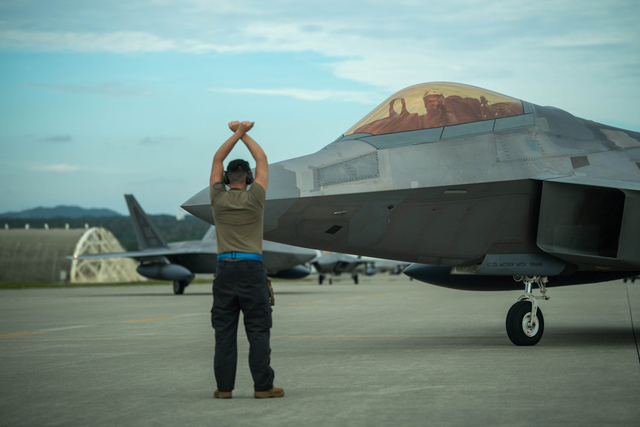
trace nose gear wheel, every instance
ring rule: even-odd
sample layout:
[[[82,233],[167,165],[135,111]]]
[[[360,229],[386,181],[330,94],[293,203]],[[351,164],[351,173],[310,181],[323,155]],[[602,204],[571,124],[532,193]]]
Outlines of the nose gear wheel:
[[[506,324],[507,333],[510,339],[515,345],[522,346],[529,346],[536,345],[542,337],[544,329],[544,319],[541,311],[539,309],[532,323],[531,304],[529,301],[519,301],[512,306],[507,315]]]
[[[535,276],[514,276],[514,280],[523,282],[525,285],[525,292],[510,309],[507,315],[506,322],[506,329],[508,337],[515,345],[522,346],[531,346],[537,344],[540,340],[544,331],[544,319],[541,311],[538,306],[537,299],[543,299],[548,300],[546,285],[548,281],[547,277]],[[541,296],[533,296],[532,291],[534,282],[540,288]]]

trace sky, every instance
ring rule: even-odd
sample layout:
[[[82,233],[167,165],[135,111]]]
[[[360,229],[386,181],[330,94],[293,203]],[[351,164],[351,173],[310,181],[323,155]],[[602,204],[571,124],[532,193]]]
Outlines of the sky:
[[[127,215],[123,194],[134,194],[148,214],[175,214],[180,204],[208,185],[212,157],[219,146],[231,135],[226,123],[233,120],[256,121],[250,134],[262,145],[271,163],[313,153],[330,143],[396,91],[418,83],[444,81],[474,85],[540,105],[559,107],[585,119],[640,132],[640,3],[636,0],[468,1],[371,0],[367,1],[243,0],[0,0],[0,212],[66,205],[111,209]],[[250,158],[248,151],[239,145],[227,159]]]

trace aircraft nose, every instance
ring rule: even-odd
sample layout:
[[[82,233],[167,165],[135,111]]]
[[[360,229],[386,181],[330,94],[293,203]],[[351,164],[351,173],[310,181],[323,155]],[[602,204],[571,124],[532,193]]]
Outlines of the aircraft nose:
[[[214,225],[213,215],[210,202],[209,187],[206,187],[197,193],[181,205],[182,208],[196,217],[210,224]]]
[[[286,167],[284,162],[269,165],[269,180],[264,211],[264,225],[265,233],[274,230],[278,227],[278,219],[295,204],[300,197],[300,191],[296,181],[296,173]],[[214,224],[213,215],[210,202],[209,187],[205,187],[181,205],[182,208],[196,217],[210,224]]]

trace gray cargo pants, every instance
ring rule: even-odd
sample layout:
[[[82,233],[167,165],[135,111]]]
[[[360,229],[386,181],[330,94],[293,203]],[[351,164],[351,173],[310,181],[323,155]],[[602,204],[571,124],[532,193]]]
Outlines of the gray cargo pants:
[[[272,316],[266,272],[261,262],[249,260],[228,261],[224,260],[218,262],[215,278],[213,284],[213,307],[211,313],[212,326],[215,330],[215,345],[214,370],[218,391],[230,391],[234,390],[237,361],[237,335],[239,314],[242,309],[246,334],[250,344],[249,363],[255,391],[265,391],[273,388],[274,372],[270,366],[270,329],[272,325]]]

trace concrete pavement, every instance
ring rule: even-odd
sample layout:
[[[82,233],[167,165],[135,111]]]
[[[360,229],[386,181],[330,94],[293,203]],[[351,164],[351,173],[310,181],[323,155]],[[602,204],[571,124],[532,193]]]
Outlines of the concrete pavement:
[[[478,293],[437,288],[399,276],[375,275],[354,286],[349,278],[319,287],[314,280],[274,283],[276,298],[272,336],[272,365],[276,373],[276,386],[286,389],[283,399],[255,400],[247,362],[248,344],[240,332],[238,375],[233,400],[213,400],[213,333],[209,322],[210,285],[190,285],[182,296],[173,296],[170,286],[150,286],[9,290],[0,291],[0,426],[86,425],[107,426],[119,425],[339,426],[484,426],[568,426],[640,425],[640,365],[634,329],[640,332],[640,283],[616,282],[549,289],[550,301],[541,303],[546,325],[543,339],[536,347],[515,347],[507,338],[504,325],[506,314],[519,292]]]

